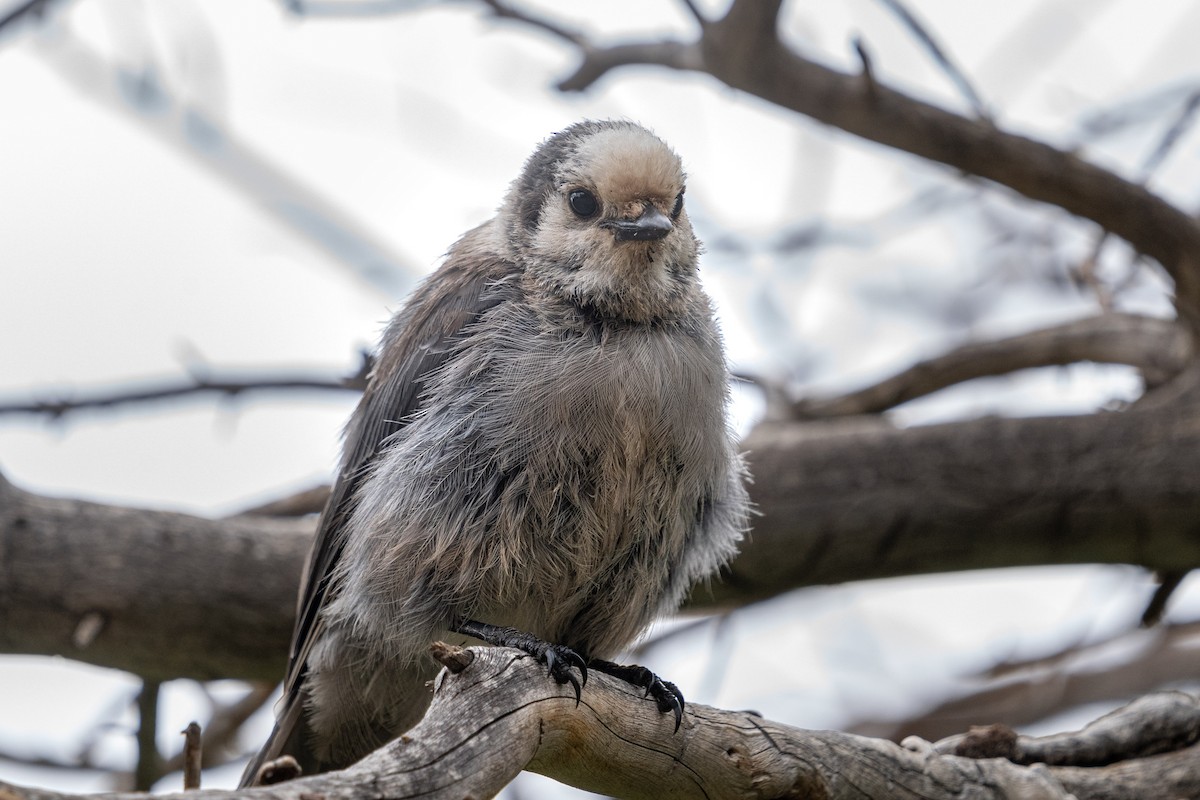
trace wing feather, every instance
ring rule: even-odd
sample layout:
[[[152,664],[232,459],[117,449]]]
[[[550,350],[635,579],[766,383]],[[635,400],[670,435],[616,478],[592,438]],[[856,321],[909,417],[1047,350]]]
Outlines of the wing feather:
[[[472,322],[514,293],[517,268],[488,247],[489,225],[483,225],[468,233],[450,250],[444,264],[420,285],[387,328],[369,384],[346,428],[342,463],[311,548],[299,594],[298,612],[275,730],[257,759],[251,762],[243,778],[243,786],[252,781],[262,763],[288,752],[304,763],[305,731],[303,708],[305,702],[304,681],[309,653],[321,634],[320,611],[336,587],[330,583],[345,542],[346,526],[359,485],[389,437],[399,432],[422,407],[425,377],[445,363],[455,341],[469,334]]]

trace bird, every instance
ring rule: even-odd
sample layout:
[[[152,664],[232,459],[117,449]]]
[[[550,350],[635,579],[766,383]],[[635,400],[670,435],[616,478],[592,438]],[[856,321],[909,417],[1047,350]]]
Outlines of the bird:
[[[242,780],[254,784],[261,766],[289,754],[306,774],[345,767],[417,724],[432,700],[427,684],[440,668],[428,652],[437,639],[516,646],[538,658],[555,680],[579,690],[589,668],[638,684],[678,726],[684,698],[678,688],[646,669],[609,662],[639,637],[657,615],[674,612],[692,585],[710,577],[732,558],[748,526],[747,471],[728,417],[729,372],[712,304],[699,282],[699,244],[684,208],[685,175],[677,153],[649,129],[629,120],[583,120],[550,135],[532,152],[493,218],[462,235],[386,326],[365,390],[346,427],[341,464],[309,555],[276,728]]]

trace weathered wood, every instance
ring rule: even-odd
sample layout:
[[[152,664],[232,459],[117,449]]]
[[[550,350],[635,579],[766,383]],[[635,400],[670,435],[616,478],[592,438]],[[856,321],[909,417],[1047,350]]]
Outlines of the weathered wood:
[[[572,690],[546,679],[543,666],[516,650],[472,647],[470,663],[439,674],[429,714],[416,728],[348,769],[257,788],[226,791],[205,790],[159,796],[173,800],[267,797],[283,800],[337,800],[362,797],[483,798],[493,796],[524,768],[581,788],[623,798],[791,798],[879,800],[1057,800],[1101,798],[1120,800],[1153,796],[1191,796],[1186,772],[1196,773],[1196,747],[1090,770],[1073,767],[1022,766],[1001,758],[978,759],[941,753],[921,740],[903,745],[836,732],[799,730],[754,715],[690,704],[679,731],[640,691],[602,674],[592,675],[577,707]],[[2,800],[65,800],[72,795],[0,784]],[[1151,736],[1166,704],[1147,703],[1156,709],[1142,718]],[[114,794],[109,800],[134,800],[139,794]],[[1153,779],[1153,795],[1144,793]]]
[[[0,652],[62,655],[163,680],[179,677],[278,680],[285,663],[294,617],[296,585],[312,530],[312,521],[259,518],[206,519],[179,513],[130,508],[41,496],[20,490],[0,477]]]

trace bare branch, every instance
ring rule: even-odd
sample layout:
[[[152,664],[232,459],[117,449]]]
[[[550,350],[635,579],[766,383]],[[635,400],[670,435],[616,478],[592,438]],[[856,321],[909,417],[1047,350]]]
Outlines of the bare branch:
[[[216,705],[203,731],[203,746],[197,754],[201,759],[201,767],[208,768],[225,763],[234,752],[234,744],[242,726],[249,717],[260,709],[274,693],[275,683],[252,683],[249,693],[236,701],[226,705]],[[186,741],[185,746],[164,762],[163,773],[186,770],[187,760],[192,754]]]
[[[1141,616],[1141,626],[1146,627],[1153,627],[1161,622],[1169,600],[1191,571],[1185,570],[1177,570],[1171,571],[1166,570],[1156,573],[1158,584],[1153,595],[1148,603]]]
[[[1019,764],[1045,763],[1050,765],[1085,767],[1102,766],[1133,758],[1139,758],[1185,749],[1200,741],[1200,705],[1195,697],[1182,692],[1173,691],[1146,695],[1090,723],[1080,731],[1035,737],[1013,734],[999,739],[972,732],[949,737],[936,743],[937,752],[980,758],[1005,758]]]
[[[134,788],[141,791],[148,791],[156,780],[162,775],[162,759],[157,747],[157,717],[161,683],[153,679],[144,679],[142,689],[138,695],[137,706],[139,717],[136,739],[138,755],[134,775]]]
[[[704,71],[702,50],[695,44],[669,40],[649,43],[622,44],[603,48],[585,47],[585,57],[576,71],[556,84],[557,89],[564,91],[582,91],[588,88],[611,70],[618,67],[632,64],[655,65],[679,70]]]
[[[1104,780],[1107,800],[1129,800],[1151,796],[1191,796],[1198,753],[1186,747],[1147,758],[1127,757],[1114,766],[1093,769],[1018,765],[1000,757],[980,759],[942,753],[927,743],[913,740],[906,746],[837,732],[800,730],[752,715],[689,703],[680,730],[635,688],[599,673],[590,680],[578,705],[571,690],[546,679],[543,668],[523,653],[505,648],[472,648],[466,651],[442,646],[440,655],[454,664],[435,679],[433,703],[425,719],[409,732],[347,769],[234,792],[206,790],[160,795],[164,800],[203,800],[253,796],[290,800],[318,797],[340,800],[364,796],[445,798],[492,797],[524,768],[583,789],[623,798],[804,797],[909,800],[1008,798],[1063,800],[1098,796],[1081,790],[1089,781]],[[1149,700],[1124,712],[1123,743],[1134,752],[1160,752],[1165,739],[1153,727],[1165,723],[1175,730],[1195,716],[1195,700],[1174,695]],[[0,784],[0,794],[11,800],[65,800],[69,795]],[[1086,736],[1054,742],[1055,753],[1074,740],[1086,748],[1110,721],[1100,720]],[[109,800],[133,800],[140,795],[112,794]]]
[[[583,35],[547,19],[516,8],[500,0],[480,0],[489,7],[495,17],[517,21],[546,32],[557,38],[561,39],[582,48],[588,48],[587,41]]]
[[[18,4],[7,13],[0,15],[0,32],[28,16],[42,17],[47,12],[50,5],[50,0],[28,0]]]
[[[755,480],[749,491],[762,515],[723,580],[694,589],[690,610],[702,612],[737,607],[802,586],[954,570],[1050,563],[1133,563],[1160,570],[1189,570],[1200,564],[1200,544],[1193,531],[1200,514],[1200,408],[1171,404],[1081,417],[978,420],[900,430],[869,416],[818,422],[775,422],[758,425],[745,442]],[[294,621],[296,588],[315,524],[311,518],[234,517],[221,520],[44,497],[19,490],[0,479],[0,652],[59,654],[160,679],[236,677],[272,681],[280,677]],[[81,638],[81,624],[93,630]]]
[[[38,415],[57,419],[74,412],[105,409],[170,400],[208,394],[222,395],[231,398],[253,393],[310,391],[361,392],[366,382],[359,371],[352,375],[340,378],[296,375],[266,375],[250,378],[215,375],[196,375],[189,378],[132,384],[125,388],[102,390],[91,393],[80,393],[76,396],[26,401],[0,400],[0,415]]]
[[[201,727],[194,721],[189,723],[181,733],[185,738],[185,744],[182,752],[183,772],[183,786],[185,790],[192,790],[201,788],[202,742]]]
[[[0,652],[61,655],[159,680],[187,677],[203,680],[232,677],[275,682],[281,678],[291,637],[299,577],[315,524],[310,519],[232,518],[217,521],[179,513],[125,508],[39,496],[18,490],[0,476],[0,547],[5,569],[0,571]],[[96,615],[104,624],[81,650],[74,636],[81,620]]]
[[[1066,709],[1093,703],[1111,703],[1173,683],[1191,680],[1200,668],[1200,655],[1195,644],[1200,621],[1167,624],[1152,630],[1135,628],[1098,642],[1071,646],[1041,658],[999,665],[974,678],[979,688],[944,701],[916,717],[903,720],[860,720],[847,728],[858,733],[895,739],[911,734],[933,741],[960,732],[969,726],[995,723],[1013,727],[1030,724]]]
[[[907,27],[930,54],[936,63],[959,90],[971,106],[978,118],[990,121],[992,116],[968,78],[946,53],[926,27],[911,12],[900,0],[877,0],[891,11]]]
[[[856,75],[839,72],[799,56],[780,40],[775,29],[780,2],[735,1],[724,18],[702,27],[699,39],[689,44],[676,41],[627,43],[605,49],[581,43],[583,61],[575,73],[559,83],[560,89],[581,91],[616,67],[631,64],[651,64],[678,69],[701,70],[733,87],[861,137],[991,180],[1031,199],[1055,205],[1095,223],[1129,242],[1137,251],[1157,260],[1175,281],[1176,306],[1195,336],[1200,334],[1200,222],[1138,184],[1045,143],[999,129],[985,121],[968,119]]]
[[[265,503],[242,511],[241,515],[251,516],[286,517],[297,517],[315,513],[321,513],[330,494],[330,485],[323,484],[306,489],[283,498]]]
[[[1179,325],[1171,321],[1126,314],[1107,314],[1003,339],[968,344],[940,356],[923,361],[877,384],[842,396],[823,399],[802,399],[792,404],[791,415],[798,419],[884,412],[898,405],[969,380],[1033,368],[1066,365],[1083,361],[1132,365],[1142,370],[1149,386],[1159,385],[1180,373],[1193,357],[1190,337]]]
[[[1200,109],[1200,91],[1195,91],[1183,103],[1175,120],[1165,132],[1156,147],[1147,158],[1142,167],[1142,182],[1146,183],[1194,123],[1197,113]]]

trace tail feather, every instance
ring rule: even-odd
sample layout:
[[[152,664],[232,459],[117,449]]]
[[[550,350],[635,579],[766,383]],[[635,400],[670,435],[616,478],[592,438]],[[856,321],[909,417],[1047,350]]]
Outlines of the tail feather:
[[[257,785],[259,772],[265,764],[284,755],[289,755],[296,759],[305,774],[312,774],[320,770],[318,761],[311,748],[311,732],[306,721],[304,693],[283,698],[286,705],[277,716],[275,725],[267,741],[255,757],[250,760],[240,780],[239,789]]]

